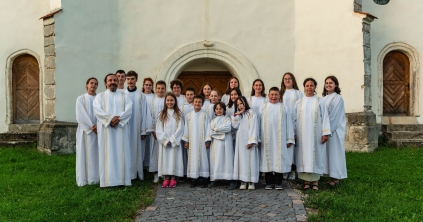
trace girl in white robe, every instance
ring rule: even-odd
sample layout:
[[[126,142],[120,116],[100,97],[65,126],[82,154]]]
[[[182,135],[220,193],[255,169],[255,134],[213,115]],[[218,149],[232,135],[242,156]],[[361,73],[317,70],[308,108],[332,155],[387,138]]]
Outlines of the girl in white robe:
[[[239,80],[235,77],[231,77],[228,82],[228,84],[224,95],[222,96],[220,101],[224,103],[225,104],[229,104],[229,103],[231,99],[230,93],[232,89],[236,88],[240,89],[240,87]],[[239,96],[243,95],[240,92]]]
[[[182,148],[180,143],[183,133],[184,120],[180,111],[177,105],[177,101],[176,96],[172,93],[168,93],[165,98],[165,105],[162,111],[159,115],[156,126],[156,134],[159,145],[159,152],[158,175],[165,177],[162,186],[164,188],[168,187],[172,188],[176,187],[177,182],[175,178],[176,176],[180,177],[184,175],[182,157]]]
[[[257,79],[253,82],[251,95],[248,99],[248,103],[251,108],[252,109],[256,112],[254,113],[258,113],[260,109],[263,104],[269,101],[266,95],[265,90],[265,86],[262,80],[261,79]]]
[[[151,133],[152,132],[148,132],[145,139],[141,141],[144,151],[143,159],[144,157],[143,166],[145,167],[149,167],[150,157],[150,153],[151,147],[154,143],[154,138]],[[144,94],[146,98],[148,106],[151,110],[151,103],[153,98],[155,97],[154,90],[152,89],[154,85],[154,81],[149,77],[145,78],[144,77],[142,91]],[[150,112],[152,115],[151,111]]]
[[[234,151],[232,145],[233,143],[231,131],[232,122],[230,117],[225,116],[226,107],[224,103],[220,102],[215,105],[215,110],[216,117],[212,120],[208,129],[208,140],[211,140],[210,153],[210,178],[211,182],[209,185],[209,189],[217,185],[216,180],[232,180],[233,179],[234,165]],[[236,185],[232,185],[233,182],[231,181],[231,186],[233,190]]]
[[[218,91],[214,89],[212,90],[211,90],[209,98],[210,98],[210,104],[204,110],[208,115],[210,120],[213,120],[216,116],[214,110],[214,105],[219,102],[219,97],[220,95]],[[226,108],[225,109],[226,111]]]
[[[305,96],[296,102],[296,124],[297,145],[296,160],[298,176],[300,179],[304,180],[304,189],[306,190],[310,189],[310,184],[312,181],[312,190],[318,190],[318,181],[321,175],[325,174],[327,171],[326,145],[325,144],[331,134],[329,118],[326,106],[321,99],[314,95],[317,82],[312,78],[306,78],[303,84],[305,89]]]
[[[234,163],[234,172],[233,176],[234,180],[242,180],[240,189],[247,189],[247,182],[248,184],[248,189],[252,190],[256,189],[254,183],[257,183],[259,178],[259,151],[257,146],[258,142],[258,120],[255,111],[249,107],[246,97],[241,96],[237,100],[237,106],[239,110],[236,115],[231,117],[232,119],[233,127],[238,129],[236,135],[236,141]]]
[[[293,122],[296,117],[295,116],[295,105],[298,100],[303,97],[303,93],[299,90],[295,77],[292,73],[288,72],[283,75],[281,85],[280,92],[282,100],[282,102],[288,109],[291,113],[292,119]],[[295,173],[296,166],[295,165],[295,149],[293,146],[293,149],[289,149],[290,156],[292,157],[292,161],[293,163],[292,168],[290,173],[286,173],[283,175],[284,179],[293,180],[296,178]]]
[[[78,123],[78,126],[76,134],[76,181],[78,186],[83,186],[89,184],[96,184],[100,182],[99,169],[97,130],[96,124],[97,120],[94,114],[93,106],[93,102],[96,95],[96,90],[98,86],[98,82],[96,78],[92,77],[87,80],[86,87],[88,92],[78,97],[76,101],[76,119]]]
[[[200,95],[204,97],[204,101],[202,109],[203,109],[204,112],[205,110],[210,104],[211,103],[209,98],[212,88],[212,87],[209,83],[205,83],[201,88],[199,94]]]
[[[328,109],[331,133],[332,134],[329,138],[326,144],[327,154],[327,160],[328,175],[331,179],[327,184],[332,187],[337,185],[340,179],[344,179],[347,178],[347,174],[345,152],[344,143],[346,123],[345,110],[344,106],[344,102],[340,94],[341,92],[339,85],[338,79],[334,76],[330,76],[325,79],[325,84],[323,92],[323,101],[327,108]]]

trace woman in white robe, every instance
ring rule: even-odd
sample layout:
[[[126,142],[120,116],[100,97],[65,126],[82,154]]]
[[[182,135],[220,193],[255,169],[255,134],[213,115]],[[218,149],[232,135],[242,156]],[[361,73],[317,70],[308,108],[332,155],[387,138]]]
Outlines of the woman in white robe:
[[[318,83],[312,78],[307,78],[304,82],[305,96],[296,102],[296,127],[297,145],[296,160],[298,176],[300,179],[304,180],[304,189],[306,190],[310,189],[310,183],[312,182],[312,190],[318,190],[318,181],[321,175],[325,174],[327,172],[326,153],[326,143],[331,133],[329,120],[329,116],[327,112],[326,106],[322,100],[315,95],[315,89]]]
[[[234,172],[233,176],[234,180],[242,180],[240,189],[247,189],[247,182],[248,184],[248,189],[252,190],[256,189],[254,183],[257,183],[259,178],[259,151],[257,146],[258,142],[258,120],[255,111],[249,107],[246,97],[241,96],[237,100],[237,106],[239,110],[236,116],[231,116],[233,127],[238,129],[236,135],[236,139],[234,163]]]
[[[205,140],[211,140],[210,151],[210,178],[211,182],[208,186],[211,188],[217,185],[216,180],[232,180],[233,176],[234,164],[234,153],[232,145],[233,143],[232,137],[231,130],[232,123],[230,118],[225,116],[226,107],[224,103],[220,102],[217,105],[215,110],[216,116],[210,123],[207,135],[208,139]]]
[[[150,156],[150,152],[152,144],[154,144],[154,138],[150,132],[148,132],[145,139],[141,141],[144,151],[143,159],[144,157],[143,166],[145,167],[149,167]],[[145,78],[144,77],[142,91],[144,94],[146,98],[148,106],[151,110],[151,104],[152,100],[155,96],[153,88],[154,84],[154,81],[149,77]],[[152,126],[155,127],[155,125]],[[150,112],[152,115],[151,111]]]
[[[76,134],[76,181],[78,186],[83,186],[89,184],[96,184],[100,182],[99,170],[97,130],[97,120],[94,113],[93,106],[93,102],[96,95],[96,90],[98,86],[98,82],[96,78],[93,77],[88,79],[86,83],[87,93],[84,94],[78,97],[76,101],[76,119],[78,123],[78,126]]]
[[[326,106],[328,110],[330,123],[331,136],[326,144],[327,152],[327,160],[328,175],[331,179],[327,184],[332,187],[337,185],[340,179],[344,179],[347,178],[347,173],[345,153],[344,143],[346,124],[345,110],[344,106],[344,102],[340,94],[341,92],[339,85],[338,79],[334,76],[328,76],[325,80],[325,84],[323,92],[323,101]]]
[[[230,102],[231,98],[230,93],[232,89],[236,88],[240,89],[240,87],[239,80],[235,77],[231,77],[228,82],[228,84],[224,95],[222,96],[220,101],[227,105]],[[243,94],[241,93],[238,95],[240,96]]]
[[[162,111],[159,115],[156,126],[156,134],[159,147],[159,152],[158,175],[165,177],[162,186],[164,188],[168,187],[172,188],[176,187],[177,182],[174,176],[178,176],[180,177],[184,175],[184,168],[182,160],[182,148],[180,143],[183,133],[184,120],[176,102],[176,98],[174,94],[168,93],[165,98],[165,105]]]

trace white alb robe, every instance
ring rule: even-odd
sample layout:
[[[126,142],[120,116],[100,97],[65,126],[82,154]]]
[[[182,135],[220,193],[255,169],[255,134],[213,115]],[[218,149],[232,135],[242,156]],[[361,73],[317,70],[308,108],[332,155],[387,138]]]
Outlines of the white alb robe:
[[[234,180],[240,180],[244,182],[250,182],[257,183],[259,178],[259,169],[260,165],[259,158],[259,150],[257,146],[258,142],[258,137],[259,127],[256,112],[252,109],[251,109],[244,113],[241,119],[241,114],[231,118],[233,127],[238,129],[236,133],[235,158],[234,156],[234,174],[233,176]],[[252,148],[248,149],[247,146],[249,144],[253,144]]]
[[[303,97],[303,95],[301,91],[300,90],[292,89],[286,89],[284,95],[283,94],[283,99],[282,101],[284,105],[288,108],[291,114],[292,121],[294,122],[296,118],[295,107],[296,101],[297,101]],[[293,164],[295,164],[295,154],[296,148],[292,147],[294,149],[289,149],[288,152],[289,152],[292,159]],[[294,132],[296,127],[294,123]]]
[[[182,156],[184,168],[184,174],[185,176],[187,171],[188,157],[188,150],[184,148],[184,141],[181,141],[183,149],[182,150]],[[191,103],[186,103],[181,107],[181,111],[185,122],[186,115],[192,111],[194,110],[193,104]]]
[[[150,144],[149,145],[150,150],[149,154],[149,172],[157,172],[158,170],[158,155],[159,143],[151,134],[151,140],[149,140]],[[153,97],[151,101],[151,108],[152,116],[153,126],[156,127],[157,117],[158,119],[159,114],[163,109],[165,101],[165,97],[160,98],[158,97]]]
[[[98,143],[97,134],[92,131],[92,126],[97,124],[97,120],[94,114],[93,103],[95,96],[90,95],[86,93],[77,98],[76,103],[76,119],[78,123],[78,127],[76,133],[76,181],[78,186],[83,186],[89,184],[95,184],[100,182],[99,170],[98,149]]]
[[[327,153],[327,165],[329,176],[333,178],[339,179],[343,179],[347,178],[347,173],[345,152],[344,143],[346,124],[345,110],[344,106],[344,102],[341,96],[335,92],[324,97],[323,100],[324,103],[328,109],[329,119],[330,123],[331,135],[326,143]]]
[[[187,104],[185,96],[181,94],[179,95],[181,96],[175,98],[177,98],[177,104],[180,110],[181,110],[182,107],[186,102]]]
[[[144,140],[141,140],[142,146],[144,150],[144,154],[143,159],[144,159],[143,163],[144,167],[149,167],[150,153],[151,147],[153,143],[154,145],[154,138],[151,133],[152,132],[147,132],[146,137]],[[149,107],[150,109],[151,117],[152,115],[151,108],[151,104],[152,100],[155,96],[155,94],[153,93],[148,94],[144,93],[145,96]],[[155,127],[155,125],[151,125],[153,126],[154,129]]]
[[[201,110],[197,112],[194,110],[186,115],[185,120],[185,124],[184,135],[182,138],[185,142],[189,142],[188,156],[187,173],[187,177],[193,178],[204,177],[209,177],[209,163],[208,159],[207,150],[205,144],[207,136],[207,131],[210,122],[206,113]]]
[[[202,108],[204,112],[205,110],[211,103],[209,99],[204,99],[203,105]]]
[[[189,113],[194,110],[193,104],[191,103],[186,103],[181,107],[181,111],[184,118],[185,118],[185,116]]]
[[[229,103],[230,99],[230,95],[229,94],[225,94],[222,96],[220,101],[224,103],[226,105]]]
[[[99,149],[99,161],[100,183],[100,187],[105,187],[122,185],[131,186],[131,153],[129,141],[129,132],[130,130],[128,122],[132,114],[132,102],[129,96],[124,92],[112,92],[109,90],[104,91],[96,96],[93,104],[94,110],[97,120],[98,143]],[[110,124],[114,116],[119,116],[120,122],[115,127],[111,127]]]
[[[212,120],[216,117],[214,110],[214,105],[216,104],[208,104],[210,105],[203,110],[208,114],[209,119]]]
[[[132,115],[128,123],[130,129],[129,134],[129,143],[131,151],[131,179],[136,179],[138,174],[139,179],[144,179],[143,168],[144,157],[146,145],[145,140],[141,140],[141,136],[154,131],[152,120],[151,111],[146,97],[144,93],[138,89],[132,92],[126,91],[126,93],[130,98],[132,102]]]
[[[178,121],[174,116],[174,109],[167,109],[168,119],[164,124],[159,118],[156,125],[156,134],[159,146],[158,147],[159,152],[158,173],[159,176],[171,175],[174,176],[184,176],[184,168],[182,160],[182,153],[181,140],[184,130],[184,123],[182,115]],[[172,144],[168,145],[169,141]]]
[[[270,101],[269,100],[268,97],[260,97],[252,96],[247,99],[250,108],[254,110],[256,114],[260,112],[260,109],[263,104]]]
[[[210,181],[221,180],[232,180],[233,176],[234,164],[234,160],[233,141],[231,131],[231,127],[232,123],[230,118],[225,116],[218,116],[211,121],[208,130],[208,137],[206,140],[211,140],[210,151]]]
[[[280,102],[273,104],[268,102],[261,107],[259,115],[260,117],[260,139],[261,143],[260,156],[260,172],[269,172],[286,173],[291,171],[292,159],[288,150],[293,148],[293,144],[288,149],[287,144],[291,143],[295,144],[293,124],[289,110]]]
[[[327,172],[326,145],[321,143],[322,136],[326,135],[331,136],[329,117],[326,106],[322,100],[316,96],[311,97],[304,97],[296,102],[296,118],[295,122],[296,126],[297,146],[296,157],[297,172],[308,173],[323,174]]]

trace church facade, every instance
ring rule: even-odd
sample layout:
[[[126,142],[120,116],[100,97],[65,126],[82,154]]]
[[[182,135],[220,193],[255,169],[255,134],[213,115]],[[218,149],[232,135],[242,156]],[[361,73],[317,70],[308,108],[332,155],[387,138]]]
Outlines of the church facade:
[[[98,93],[105,90],[103,79],[106,74],[120,69],[136,71],[140,76],[138,84],[141,88],[143,78],[147,77],[168,82],[176,78],[184,79],[185,86],[197,86],[207,81],[215,85],[226,85],[227,77],[236,76],[240,81],[241,89],[245,95],[250,95],[252,82],[258,78],[263,80],[267,89],[273,86],[280,87],[282,76],[285,72],[293,72],[301,91],[303,79],[311,76],[317,80],[317,95],[321,95],[326,75],[335,75],[339,79],[348,119],[346,140],[346,149],[351,151],[372,152],[377,146],[377,138],[382,123],[422,123],[421,110],[421,77],[420,58],[423,48],[419,26],[423,19],[419,12],[423,9],[423,4],[417,0],[394,1],[390,0],[345,0],[341,1],[277,0],[246,1],[240,0],[179,0],[175,1],[159,0],[126,1],[106,0],[35,0],[13,1],[1,0],[3,13],[0,14],[3,32],[0,36],[0,62],[6,71],[0,78],[4,83],[3,91],[0,95],[0,133],[36,127],[42,135],[48,135],[58,141],[55,146],[67,146],[68,151],[72,151],[72,137],[75,126],[75,99],[85,92],[85,80],[92,76],[97,77],[99,81]],[[39,135],[39,146],[44,147]],[[51,136],[60,127],[59,134]]]

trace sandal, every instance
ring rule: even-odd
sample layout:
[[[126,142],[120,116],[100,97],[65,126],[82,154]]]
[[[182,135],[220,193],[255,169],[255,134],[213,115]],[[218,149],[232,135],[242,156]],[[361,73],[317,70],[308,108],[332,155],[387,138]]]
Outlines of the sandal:
[[[319,190],[318,185],[319,184],[312,184],[312,190],[314,191],[318,191]]]
[[[337,181],[334,180],[336,179],[332,179],[330,180],[326,183],[327,185],[328,186],[332,188],[336,187],[340,182],[339,180]]]
[[[304,182],[304,185],[303,190],[308,191],[306,190],[310,190],[310,182],[306,182],[308,183]]]

